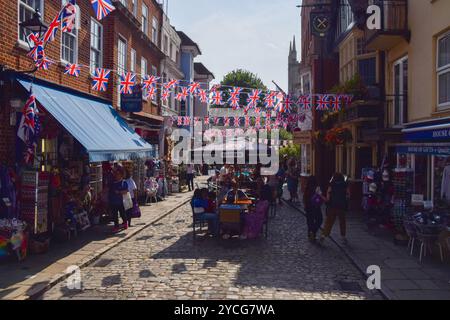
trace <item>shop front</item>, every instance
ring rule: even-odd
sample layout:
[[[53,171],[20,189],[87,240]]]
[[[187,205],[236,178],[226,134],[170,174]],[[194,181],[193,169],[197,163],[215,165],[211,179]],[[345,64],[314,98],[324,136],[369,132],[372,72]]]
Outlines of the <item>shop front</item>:
[[[34,154],[31,161],[24,161],[25,144],[21,140],[16,138],[14,149],[16,154],[10,156],[15,159],[8,169],[10,173],[4,178],[9,182],[8,194],[2,197],[2,205],[0,209],[0,243],[13,243],[8,248],[13,248],[20,258],[25,257],[24,248],[28,247],[33,254],[47,251],[50,241],[59,241],[68,240],[79,232],[87,229],[103,215],[107,215],[107,196],[104,189],[107,185],[107,170],[113,162],[126,161],[134,161],[154,156],[154,149],[130,128],[108,102],[76,91],[38,80],[15,77],[14,82],[15,95],[25,101],[31,93],[35,96],[39,117],[39,135],[36,141]],[[17,132],[22,115],[17,111],[15,132]]]

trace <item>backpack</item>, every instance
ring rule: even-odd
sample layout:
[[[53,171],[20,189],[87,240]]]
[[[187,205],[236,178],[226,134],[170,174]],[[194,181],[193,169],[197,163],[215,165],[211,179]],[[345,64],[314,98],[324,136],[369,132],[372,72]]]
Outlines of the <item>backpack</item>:
[[[347,199],[347,184],[344,182],[336,182],[331,185],[331,194],[329,206],[333,208],[344,210],[346,210],[348,206]]]

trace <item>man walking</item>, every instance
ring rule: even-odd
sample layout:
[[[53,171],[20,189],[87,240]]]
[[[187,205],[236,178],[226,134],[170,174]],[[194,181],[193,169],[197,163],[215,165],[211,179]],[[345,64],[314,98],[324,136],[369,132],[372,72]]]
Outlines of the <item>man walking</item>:
[[[189,190],[189,191],[193,191],[194,189],[194,168],[192,164],[188,164],[187,167],[187,182]]]

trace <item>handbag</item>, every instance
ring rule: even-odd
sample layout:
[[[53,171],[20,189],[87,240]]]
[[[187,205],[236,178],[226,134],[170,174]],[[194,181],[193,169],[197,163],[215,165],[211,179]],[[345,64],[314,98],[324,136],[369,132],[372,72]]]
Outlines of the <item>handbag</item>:
[[[133,202],[131,196],[131,195],[128,191],[127,193],[123,195],[123,204],[125,211],[127,211],[133,208]]]
[[[141,211],[139,205],[137,201],[133,201],[134,203],[134,205],[132,211],[131,217],[134,218],[141,218]]]

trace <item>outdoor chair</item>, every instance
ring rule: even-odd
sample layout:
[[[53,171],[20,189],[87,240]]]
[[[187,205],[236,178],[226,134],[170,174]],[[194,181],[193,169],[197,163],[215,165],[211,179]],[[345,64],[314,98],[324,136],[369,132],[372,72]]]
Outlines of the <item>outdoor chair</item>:
[[[420,254],[419,259],[421,263],[423,259],[427,254],[427,252],[431,253],[434,246],[438,247],[440,251],[440,257],[442,262],[444,261],[442,244],[439,241],[439,232],[436,230],[442,226],[433,226],[433,227],[416,224],[417,230],[417,238],[420,242]]]
[[[194,207],[192,199],[190,203],[192,212],[193,220],[193,238],[195,243],[195,241],[199,232],[203,232],[204,227],[208,227],[208,221],[204,219],[198,218],[198,216],[195,212]]]
[[[404,220],[404,227],[407,234],[409,238],[408,247],[407,247],[410,251],[410,255],[412,256],[414,252],[414,249],[415,243],[417,239],[417,228],[415,224],[410,220]]]

